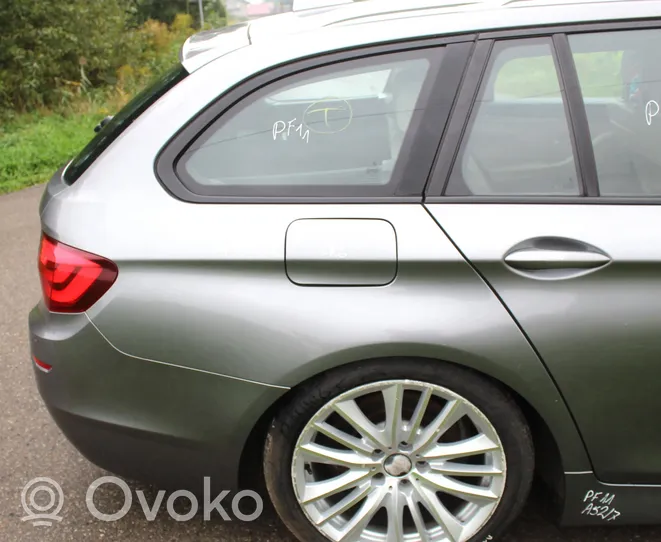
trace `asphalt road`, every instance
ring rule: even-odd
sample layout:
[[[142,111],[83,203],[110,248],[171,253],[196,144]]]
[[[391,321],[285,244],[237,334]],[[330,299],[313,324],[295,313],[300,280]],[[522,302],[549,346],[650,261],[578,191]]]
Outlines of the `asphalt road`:
[[[40,295],[36,266],[36,254],[39,235],[37,207],[42,187],[37,187],[0,198],[0,542],[109,540],[116,541],[207,541],[244,542],[293,541],[268,508],[259,519],[251,523],[225,522],[216,514],[211,522],[198,516],[187,522],[177,522],[167,514],[164,505],[154,521],[147,521],[136,497],[128,514],[117,522],[103,522],[93,517],[86,508],[85,497],[89,485],[98,478],[108,474],[84,460],[61,434],[42,405],[34,384],[27,340],[26,316]],[[507,537],[506,542],[596,541],[629,542],[661,541],[661,528],[559,529],[546,520],[541,512],[543,505],[537,496]],[[64,505],[60,513],[62,521],[51,526],[35,526],[20,520],[25,514],[21,504],[21,490],[34,477],[49,477],[61,484],[64,494]],[[118,511],[124,502],[123,494],[116,486],[106,485],[96,490],[95,501],[99,510],[109,514]],[[144,490],[149,504],[154,502],[156,491],[128,481],[131,491]],[[37,497],[37,505],[45,503]]]

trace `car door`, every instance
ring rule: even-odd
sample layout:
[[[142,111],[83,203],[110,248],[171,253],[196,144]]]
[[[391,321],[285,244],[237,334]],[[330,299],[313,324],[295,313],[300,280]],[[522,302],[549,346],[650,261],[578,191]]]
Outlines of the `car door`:
[[[661,372],[661,252],[661,119],[659,115],[661,69],[658,56],[661,29],[613,30],[606,32],[582,28],[580,33],[542,35],[482,41],[461,94],[429,188],[427,208],[446,233],[497,294],[534,346],[562,393],[580,429],[598,479],[610,483],[661,484],[661,396],[658,383]]]

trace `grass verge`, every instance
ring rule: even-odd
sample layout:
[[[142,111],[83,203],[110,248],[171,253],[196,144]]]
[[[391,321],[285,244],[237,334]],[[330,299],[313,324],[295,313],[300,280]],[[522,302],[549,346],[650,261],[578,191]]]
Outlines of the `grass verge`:
[[[94,126],[106,115],[115,114],[139,91],[168,70],[177,62],[178,52],[185,39],[194,32],[190,15],[178,14],[171,26],[150,19],[134,32],[142,45],[140,53],[132,59],[132,63],[120,66],[116,71],[114,82],[97,87],[87,86],[81,82],[62,91],[62,101],[27,113],[23,112],[0,110],[0,194],[9,192],[47,181],[55,171],[81,150],[94,135]],[[217,25],[224,26],[225,20],[217,20]]]
[[[10,192],[47,181],[57,169],[84,147],[94,134],[93,128],[103,116],[96,113],[83,113],[67,115],[51,114],[44,116],[36,114],[22,115],[0,128],[0,194]]]

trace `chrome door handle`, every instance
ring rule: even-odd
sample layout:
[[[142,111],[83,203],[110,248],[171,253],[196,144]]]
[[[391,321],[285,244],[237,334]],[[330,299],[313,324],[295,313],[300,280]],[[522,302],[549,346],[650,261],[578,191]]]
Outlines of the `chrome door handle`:
[[[509,253],[504,259],[505,263],[514,268],[522,270],[567,269],[591,269],[598,268],[610,263],[611,259],[606,255],[598,252],[571,250],[561,250],[530,248],[525,248]]]

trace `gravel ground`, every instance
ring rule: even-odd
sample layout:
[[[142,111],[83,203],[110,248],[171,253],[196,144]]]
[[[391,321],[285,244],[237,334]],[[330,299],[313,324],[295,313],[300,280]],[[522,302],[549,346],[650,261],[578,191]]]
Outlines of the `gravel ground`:
[[[59,432],[41,403],[34,385],[27,343],[26,316],[40,295],[36,267],[36,253],[39,234],[37,205],[43,187],[36,187],[0,198],[0,361],[2,372],[0,381],[0,542],[47,541],[111,540],[116,541],[185,541],[264,542],[273,541],[294,542],[268,507],[259,519],[251,523],[225,522],[215,515],[215,520],[205,521],[199,516],[187,522],[177,522],[167,515],[164,504],[153,522],[146,519],[136,497],[128,514],[116,522],[102,522],[92,516],[86,508],[85,497],[89,484],[106,473],[84,460]],[[618,542],[661,541],[661,528],[559,529],[543,517],[540,496],[534,498],[505,542],[599,541]],[[64,493],[64,505],[60,513],[62,521],[51,526],[34,526],[21,520],[25,513],[21,505],[21,490],[28,481],[39,476],[51,477],[61,485]],[[122,493],[116,486],[104,485],[97,490],[94,500],[101,512],[112,513],[120,509],[124,501]],[[149,504],[154,503],[156,490],[128,482],[132,491],[144,489]]]

